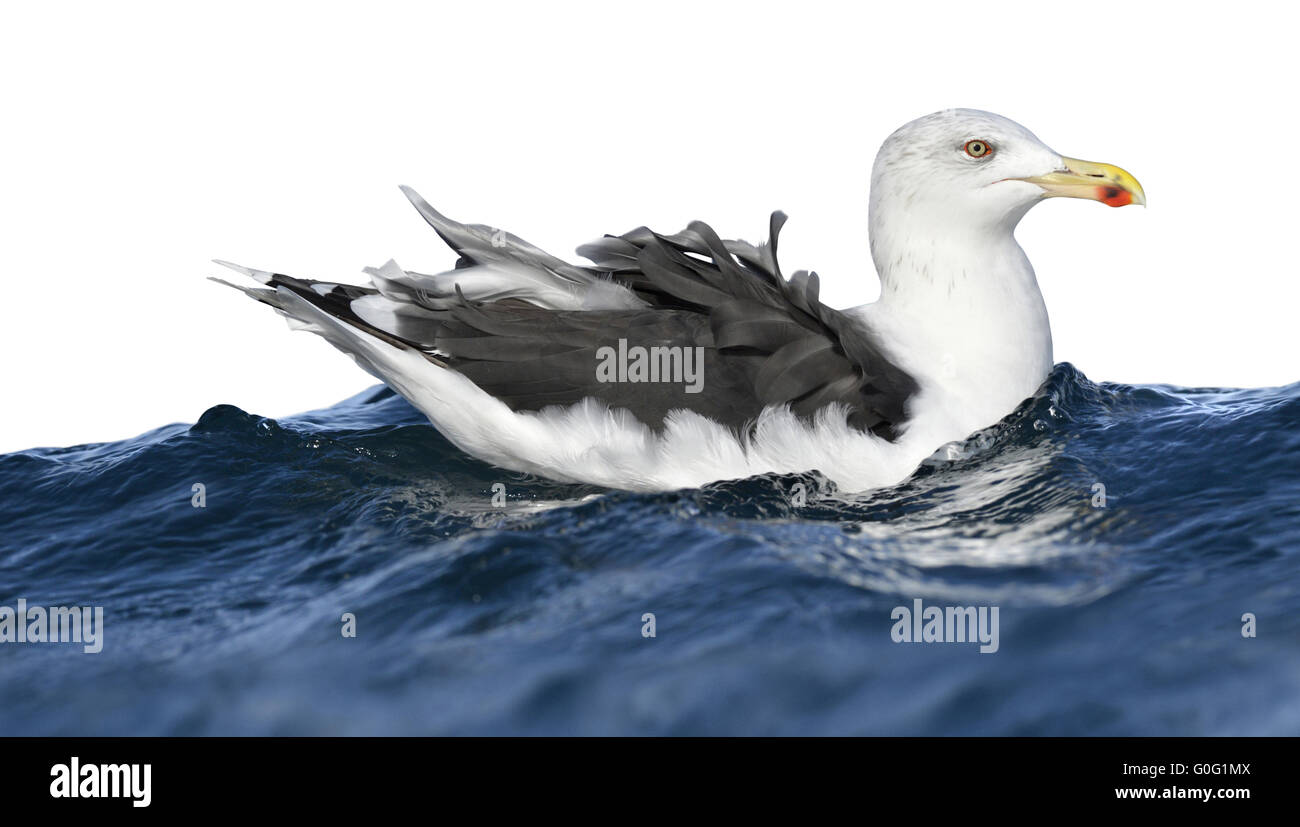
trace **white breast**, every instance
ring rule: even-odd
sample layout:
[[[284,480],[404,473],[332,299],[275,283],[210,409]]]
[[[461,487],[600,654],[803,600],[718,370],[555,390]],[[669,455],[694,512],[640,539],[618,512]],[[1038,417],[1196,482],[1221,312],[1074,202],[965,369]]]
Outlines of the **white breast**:
[[[938,236],[934,243],[911,246],[912,256],[886,264],[890,271],[882,274],[882,296],[878,302],[851,311],[876,333],[887,353],[917,379],[923,389],[909,412],[914,420],[910,430],[925,429],[939,444],[964,437],[1001,419],[1037,390],[1053,367],[1052,342],[1047,312],[1031,264],[1008,229],[1005,235],[977,237]]]

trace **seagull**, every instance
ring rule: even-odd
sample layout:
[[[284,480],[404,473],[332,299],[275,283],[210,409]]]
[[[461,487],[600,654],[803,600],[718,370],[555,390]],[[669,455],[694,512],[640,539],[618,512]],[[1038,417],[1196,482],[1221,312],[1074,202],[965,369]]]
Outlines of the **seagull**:
[[[1049,319],[1033,268],[1013,234],[1019,221],[1037,202],[1050,197],[1088,198],[1115,207],[1146,202],[1138,180],[1120,167],[1061,156],[1014,120],[978,110],[950,109],[913,120],[885,139],[871,171],[869,245],[882,290],[876,303],[838,310],[820,302],[818,275],[805,270],[784,276],[776,258],[783,213],[772,213],[766,244],[723,239],[702,221],[670,236],[643,227],[578,247],[586,265],[564,261],[499,228],[451,221],[408,187],[401,190],[458,257],[454,270],[433,274],[405,271],[394,262],[365,270],[371,284],[354,286],[223,264],[260,284],[236,287],[281,313],[292,327],[318,334],[410,402],[458,449],[500,468],[566,482],[637,491],[673,490],[762,474],[821,473],[845,493],[900,483],[936,451],[999,421],[1036,392],[1054,366]]]

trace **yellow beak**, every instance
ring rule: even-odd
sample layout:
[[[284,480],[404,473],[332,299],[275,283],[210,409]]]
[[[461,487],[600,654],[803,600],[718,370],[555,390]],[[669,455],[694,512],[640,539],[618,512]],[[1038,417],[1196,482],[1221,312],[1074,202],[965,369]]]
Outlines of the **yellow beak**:
[[[1062,159],[1066,169],[1040,176],[1018,179],[1041,186],[1046,197],[1069,197],[1096,200],[1113,207],[1137,204],[1145,206],[1146,202],[1143,190],[1136,178],[1122,168],[1108,164],[1090,162],[1066,157]]]

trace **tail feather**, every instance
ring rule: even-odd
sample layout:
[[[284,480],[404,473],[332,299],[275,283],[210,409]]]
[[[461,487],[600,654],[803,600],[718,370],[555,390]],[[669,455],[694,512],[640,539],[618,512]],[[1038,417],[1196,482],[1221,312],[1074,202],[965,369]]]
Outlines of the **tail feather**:
[[[318,313],[323,313],[394,347],[419,351],[432,361],[441,364],[426,345],[379,324],[373,314],[368,318],[356,312],[365,302],[382,298],[376,289],[323,281],[303,279],[244,267],[227,261],[213,261],[268,286],[264,288],[245,287],[217,278],[209,277],[213,281],[237,289],[254,299],[272,306],[290,321],[291,326],[297,329],[309,329],[324,336],[341,349],[350,352],[337,337],[326,336],[324,331],[316,329]],[[304,308],[310,308],[316,312],[304,313]]]

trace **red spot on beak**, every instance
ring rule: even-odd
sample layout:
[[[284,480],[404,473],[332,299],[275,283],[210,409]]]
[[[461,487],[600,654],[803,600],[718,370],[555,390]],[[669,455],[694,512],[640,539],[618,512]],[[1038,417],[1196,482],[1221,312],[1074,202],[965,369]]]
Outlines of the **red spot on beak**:
[[[1107,186],[1097,187],[1097,200],[1111,207],[1119,207],[1128,205],[1132,203],[1132,194],[1126,190],[1117,187]]]

